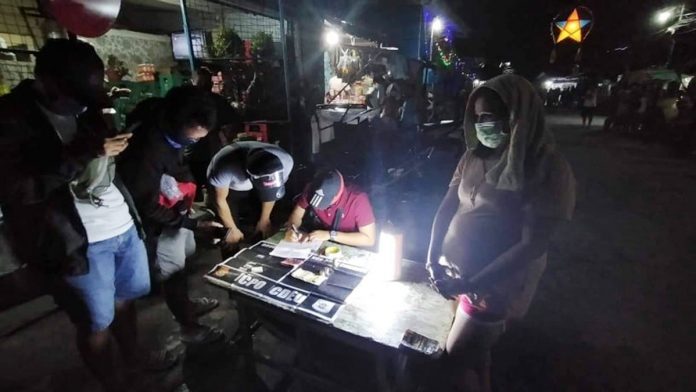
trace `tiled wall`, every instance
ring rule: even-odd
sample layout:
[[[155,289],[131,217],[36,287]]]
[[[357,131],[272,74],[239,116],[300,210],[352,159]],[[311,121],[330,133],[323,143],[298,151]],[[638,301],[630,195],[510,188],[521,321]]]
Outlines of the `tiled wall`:
[[[101,58],[106,62],[108,56],[113,54],[123,61],[130,71],[130,77],[135,78],[136,69],[138,64],[147,63],[152,63],[159,69],[168,68],[175,64],[173,57],[170,37],[165,35],[156,35],[140,33],[124,30],[113,29],[103,36],[92,39],[83,39],[91,43]]]
[[[103,36],[95,39],[83,39],[94,45],[102,60],[106,62],[108,55],[113,54],[123,61],[129,69],[131,76],[135,76],[137,65],[143,63],[153,63],[159,68],[168,68],[174,65],[174,61],[171,48],[171,41],[169,35],[153,35],[113,29]],[[22,45],[22,49],[37,50],[43,43],[41,26],[45,19],[37,16],[36,0],[0,0],[0,47],[10,48]],[[0,69],[3,79],[3,84],[13,88],[22,79],[33,77],[34,57],[29,55],[16,55],[12,53],[0,53]],[[24,16],[21,11],[22,7],[26,10]]]

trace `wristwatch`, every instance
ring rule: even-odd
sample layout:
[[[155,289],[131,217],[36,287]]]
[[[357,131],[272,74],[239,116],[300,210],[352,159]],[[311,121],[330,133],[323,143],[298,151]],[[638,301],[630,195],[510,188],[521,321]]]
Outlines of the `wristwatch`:
[[[331,241],[335,241],[337,236],[338,232],[334,230],[331,230],[330,233],[330,239]]]

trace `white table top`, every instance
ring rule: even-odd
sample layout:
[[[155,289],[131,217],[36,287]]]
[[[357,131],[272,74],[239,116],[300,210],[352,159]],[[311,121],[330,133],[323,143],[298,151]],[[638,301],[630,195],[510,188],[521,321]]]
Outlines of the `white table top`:
[[[373,268],[347,299],[345,305],[339,312],[332,324],[336,328],[351,334],[367,338],[389,347],[398,348],[404,332],[408,329],[437,341],[443,349],[455,314],[453,302],[447,300],[429,287],[426,272],[423,264],[408,260],[402,260],[402,279],[395,281],[387,281],[380,279],[378,272]],[[344,245],[331,243],[332,246],[340,246],[344,258],[368,258],[370,263],[379,263],[379,255],[373,252]],[[277,235],[266,241],[275,242],[280,240],[281,236]]]

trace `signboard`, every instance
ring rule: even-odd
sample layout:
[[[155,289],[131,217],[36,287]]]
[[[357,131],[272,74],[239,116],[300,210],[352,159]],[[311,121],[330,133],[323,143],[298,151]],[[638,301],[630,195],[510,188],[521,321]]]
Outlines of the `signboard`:
[[[206,275],[206,279],[217,285],[240,292],[263,301],[297,313],[302,313],[324,322],[333,321],[347,298],[360,283],[365,274],[336,266],[332,261],[317,255],[311,255],[307,260],[299,260],[289,264],[286,259],[269,255],[275,247],[272,243],[261,242],[249,248],[244,249],[231,258],[218,265]],[[325,279],[317,285],[292,277],[293,272],[299,269],[323,274]]]

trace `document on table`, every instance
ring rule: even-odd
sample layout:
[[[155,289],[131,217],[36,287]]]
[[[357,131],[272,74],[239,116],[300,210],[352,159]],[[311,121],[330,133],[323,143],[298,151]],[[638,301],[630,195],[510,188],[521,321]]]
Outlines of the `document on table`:
[[[281,240],[270,254],[272,256],[286,258],[301,259],[305,259],[309,257],[311,253],[317,251],[324,241],[319,240],[306,242],[293,242]]]

